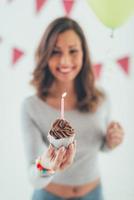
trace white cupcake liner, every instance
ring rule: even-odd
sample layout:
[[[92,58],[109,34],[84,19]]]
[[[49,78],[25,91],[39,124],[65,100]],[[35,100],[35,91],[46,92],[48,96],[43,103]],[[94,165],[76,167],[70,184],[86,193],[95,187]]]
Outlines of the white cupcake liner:
[[[67,147],[68,147],[69,144],[73,143],[75,136],[74,134],[73,136],[66,138],[56,139],[52,136],[49,134],[48,133],[48,137],[47,135],[49,141],[53,146],[54,144],[54,147],[58,148],[62,146]]]

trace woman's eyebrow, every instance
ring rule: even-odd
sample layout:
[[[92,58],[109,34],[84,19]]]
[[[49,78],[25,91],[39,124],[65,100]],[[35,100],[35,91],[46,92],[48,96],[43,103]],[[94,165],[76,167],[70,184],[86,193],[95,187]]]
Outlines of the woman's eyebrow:
[[[73,48],[77,46],[76,44],[72,45],[69,45],[69,48]]]
[[[70,45],[67,47],[72,48],[77,47],[77,45],[75,43],[74,45]],[[56,45],[55,48],[59,49],[63,49],[61,47]]]

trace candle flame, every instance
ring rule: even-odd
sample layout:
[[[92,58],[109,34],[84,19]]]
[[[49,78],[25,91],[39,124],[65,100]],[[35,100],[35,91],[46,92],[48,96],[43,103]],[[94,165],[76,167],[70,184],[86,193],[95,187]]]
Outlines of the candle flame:
[[[67,94],[67,92],[65,92],[62,94],[62,98],[64,98]]]

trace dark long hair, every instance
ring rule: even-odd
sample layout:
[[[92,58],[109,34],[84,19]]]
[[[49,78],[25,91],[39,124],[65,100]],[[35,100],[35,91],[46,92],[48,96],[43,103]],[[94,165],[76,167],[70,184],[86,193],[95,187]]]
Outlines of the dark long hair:
[[[89,52],[86,39],[85,38],[83,31],[79,25],[76,21],[70,18],[66,17],[61,17],[56,19],[52,22],[50,24],[44,33],[35,54],[36,62],[36,67],[33,72],[33,77],[31,81],[30,82],[35,88],[39,97],[44,100],[48,95],[49,94],[49,90],[54,80],[54,77],[50,71],[48,65],[49,58],[51,57],[58,35],[63,32],[69,30],[73,30],[79,37],[81,41],[83,53],[83,65],[81,70],[75,79],[74,84],[75,82],[75,88],[77,96],[77,109],[81,111],[86,112],[91,111],[91,112],[95,111],[99,102],[100,98],[100,97],[104,97],[104,94],[95,87],[95,81],[91,63],[89,56]]]

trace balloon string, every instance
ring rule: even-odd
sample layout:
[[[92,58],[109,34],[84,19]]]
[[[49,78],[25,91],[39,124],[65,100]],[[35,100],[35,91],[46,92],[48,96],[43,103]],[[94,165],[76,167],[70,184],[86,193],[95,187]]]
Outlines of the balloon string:
[[[110,37],[113,38],[114,38],[114,29],[111,29],[111,32]]]

